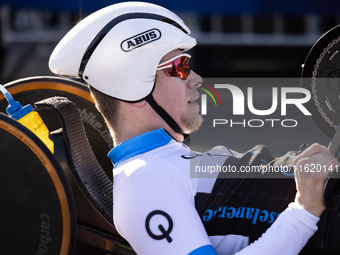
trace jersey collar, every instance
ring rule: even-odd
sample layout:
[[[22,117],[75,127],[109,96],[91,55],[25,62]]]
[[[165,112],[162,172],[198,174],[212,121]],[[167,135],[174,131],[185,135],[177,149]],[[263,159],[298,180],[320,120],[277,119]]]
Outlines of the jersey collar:
[[[112,149],[108,154],[109,158],[115,166],[121,162],[136,155],[141,154],[146,152],[157,148],[167,144],[173,139],[163,128],[145,133],[133,138],[126,141]]]

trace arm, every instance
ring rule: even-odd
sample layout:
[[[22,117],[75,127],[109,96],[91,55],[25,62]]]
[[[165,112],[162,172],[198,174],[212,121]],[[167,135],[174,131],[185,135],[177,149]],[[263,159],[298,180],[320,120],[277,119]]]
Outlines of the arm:
[[[316,225],[319,219],[319,218],[311,214],[296,203],[291,203],[288,208],[284,211],[267,231],[256,241],[240,251],[236,255],[260,254],[291,255],[298,254],[305,245],[309,239],[315,232],[317,229]]]
[[[114,217],[117,229],[123,237],[127,239],[138,254],[187,254],[194,255],[201,251],[205,254],[216,254],[213,249],[194,205],[194,192],[187,177],[178,169],[174,172],[174,167],[163,162],[162,166],[149,164],[128,175],[122,173],[115,176],[114,191]],[[316,224],[319,218],[306,211],[303,207],[311,208],[318,210],[322,209],[322,204],[310,205],[306,203],[312,199],[305,192],[309,192],[308,186],[310,182],[303,181],[302,176],[297,181],[298,192],[296,200],[302,203],[294,203],[284,212],[280,216],[260,239],[238,253],[243,255],[250,254],[296,254],[301,250],[317,228]],[[299,156],[301,158],[308,157],[307,150]],[[319,189],[310,194],[318,196]],[[169,225],[170,217],[172,222],[172,229]],[[222,254],[230,254],[227,249]],[[160,210],[166,214],[159,214]],[[151,230],[147,231],[146,226]],[[151,231],[155,236],[150,235]],[[162,239],[155,239],[157,236]],[[146,221],[149,216],[150,220]]]
[[[326,179],[330,173],[330,168],[333,169],[339,164],[337,160],[332,156],[329,150],[325,147],[318,144],[314,144],[309,147],[302,153],[295,158],[293,162],[295,169],[295,177],[297,192],[296,196],[295,201],[312,214],[319,217],[326,207],[324,202],[323,193],[325,183]],[[318,172],[310,172],[309,169],[311,169],[312,164],[317,165],[323,166],[322,171]]]
[[[288,209],[282,213],[279,217],[260,239],[236,254],[259,254],[264,251],[268,254],[298,254],[300,251],[317,229],[316,223],[318,222],[318,218],[326,207],[324,203],[323,192],[325,181],[330,172],[328,169],[331,169],[340,163],[333,157],[328,149],[318,144],[313,144],[294,159],[293,164],[295,168],[295,179],[297,191],[295,202],[290,204]],[[310,172],[312,164],[324,166],[320,172]]]

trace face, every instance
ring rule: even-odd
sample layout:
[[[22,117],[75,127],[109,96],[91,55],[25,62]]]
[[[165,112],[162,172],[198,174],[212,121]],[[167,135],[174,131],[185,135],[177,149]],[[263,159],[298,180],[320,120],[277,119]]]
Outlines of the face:
[[[156,76],[156,85],[153,94],[156,102],[172,117],[185,133],[193,132],[197,130],[201,124],[203,120],[199,113],[199,104],[195,101],[199,98],[199,94],[196,89],[201,85],[202,78],[193,71],[191,70],[186,80],[181,79],[177,77],[167,76],[164,70],[158,70]],[[161,63],[183,53],[179,50],[175,50],[164,56],[160,63]]]

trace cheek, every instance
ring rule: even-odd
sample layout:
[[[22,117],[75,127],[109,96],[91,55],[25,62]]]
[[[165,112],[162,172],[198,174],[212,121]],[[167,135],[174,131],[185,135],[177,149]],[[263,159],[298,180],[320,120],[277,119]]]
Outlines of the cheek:
[[[154,96],[156,101],[160,100],[158,103],[163,106],[169,111],[174,111],[180,107],[187,104],[187,98],[186,94],[185,85],[177,81],[178,82],[172,82],[174,83],[169,82],[169,78],[167,84],[163,83],[158,84],[161,86],[156,86],[155,90],[154,91]]]
[[[162,104],[164,107],[164,108],[169,114],[179,112],[181,111],[181,107],[183,99],[180,96],[177,91],[171,90],[173,91],[168,91],[168,93],[164,93],[163,96],[163,100]]]
[[[188,98],[187,97],[184,89],[179,88],[177,89],[173,89],[170,93],[170,90],[168,94],[167,93],[168,101],[173,109],[173,110],[177,109],[175,110],[183,111],[183,107],[187,106],[188,102]]]

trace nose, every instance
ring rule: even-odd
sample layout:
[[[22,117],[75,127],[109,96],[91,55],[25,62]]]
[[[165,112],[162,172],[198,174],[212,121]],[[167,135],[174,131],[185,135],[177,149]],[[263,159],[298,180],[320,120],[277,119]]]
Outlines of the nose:
[[[200,75],[199,75],[192,70],[191,70],[189,75],[188,77],[190,88],[196,88],[200,87],[203,81]]]

